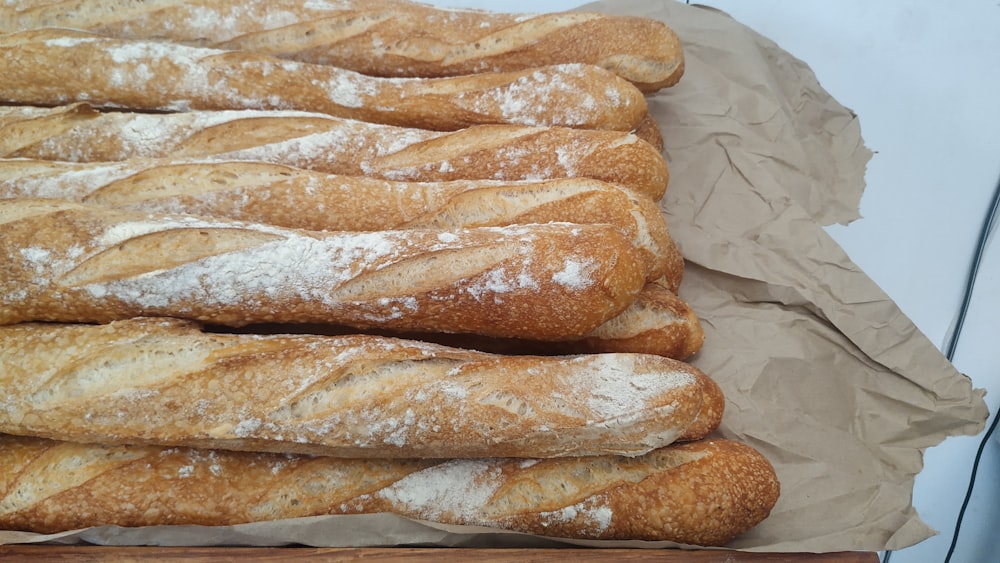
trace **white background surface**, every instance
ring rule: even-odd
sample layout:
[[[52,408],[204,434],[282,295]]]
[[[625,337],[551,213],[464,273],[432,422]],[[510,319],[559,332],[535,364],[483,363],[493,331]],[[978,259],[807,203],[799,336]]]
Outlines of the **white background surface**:
[[[809,65],[828,92],[859,115],[865,144],[876,153],[867,168],[867,189],[860,205],[863,218],[847,226],[833,226],[828,230],[854,260],[942,351],[946,349],[966,285],[966,276],[1000,172],[1000,3],[995,0],[882,0],[703,0],[766,36]],[[892,563],[944,562],[981,436],[954,438],[928,451],[914,491],[914,504],[924,520],[942,534],[890,556]],[[957,368],[971,377],[976,387],[985,388],[991,413],[1000,406],[1000,244],[991,239],[977,279],[971,307],[953,361]],[[988,444],[952,562],[1000,561],[1000,438]],[[584,2],[569,0],[516,1],[432,0],[435,5],[517,12],[555,11],[577,7]]]

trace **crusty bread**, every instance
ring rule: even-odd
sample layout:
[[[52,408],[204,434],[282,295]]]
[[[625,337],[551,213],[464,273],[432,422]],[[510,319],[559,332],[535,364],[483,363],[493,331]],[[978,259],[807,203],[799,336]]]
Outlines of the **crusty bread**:
[[[646,284],[633,304],[626,311],[603,324],[578,343],[575,352],[652,352],[678,359],[686,359],[699,351],[704,343],[704,334],[695,311],[675,293],[678,289],[662,278]]]
[[[658,356],[690,357],[705,336],[692,309],[675,294],[684,265],[656,205],[669,181],[661,133],[640,93],[674,85],[684,68],[677,37],[659,21],[584,13],[525,16],[442,10],[404,1],[195,0],[46,0],[0,5],[0,101],[17,105],[0,107],[0,157],[18,165],[62,169],[77,201],[35,199],[54,189],[18,177],[1,189],[0,217],[0,422],[0,446],[0,528],[48,532],[95,525],[228,524],[315,515],[389,512],[446,523],[480,525],[558,537],[660,540],[719,546],[766,518],[780,494],[774,470],[760,453],[742,444],[705,438],[719,426],[726,406],[720,386],[692,366]],[[388,336],[266,333],[281,323],[383,333],[529,342],[551,355],[493,354]],[[110,182],[94,183],[99,170],[113,170]]]
[[[0,159],[0,198],[47,197],[151,212],[212,216],[300,229],[360,231],[409,228],[456,228],[556,222],[605,223],[618,226],[643,254],[650,280],[664,277],[671,287],[679,286],[683,273],[683,258],[670,236],[663,212],[650,197],[600,181],[584,178],[507,182],[492,180],[459,180],[447,182],[398,182],[358,176],[334,175],[277,164],[246,161],[197,161],[141,159],[102,163],[76,163],[22,159]]]
[[[211,323],[238,326],[261,322],[324,323],[414,331],[465,332],[504,337],[516,336],[550,340],[578,338],[624,310],[642,288],[646,274],[639,251],[615,226],[559,223],[455,230],[429,229],[364,232],[314,232],[188,216],[159,215],[45,199],[0,199],[0,264],[0,325],[27,321],[102,322],[142,315],[183,317]]]
[[[138,110],[243,109],[303,110],[375,123],[436,130],[455,130],[478,124],[513,123],[527,125],[547,125],[628,131],[636,127],[647,113],[645,96],[631,84],[610,72],[591,65],[572,64],[541,67],[528,70],[430,79],[395,79],[372,77],[336,67],[288,61],[248,51],[226,51],[151,41],[108,38],[84,32],[61,29],[38,29],[0,36],[0,102],[46,106],[85,101],[94,105]]]
[[[701,440],[708,436],[719,428],[725,413],[726,403],[725,395],[718,383],[710,377],[698,378],[702,388],[702,406],[696,419],[688,428],[686,432],[677,438],[677,442],[685,442]]]
[[[0,435],[0,493],[0,528],[41,532],[53,532],[105,524],[133,527],[165,524],[222,525],[316,515],[389,512],[408,517],[451,524],[486,526],[550,536],[575,538],[665,540],[694,545],[722,545],[766,519],[781,492],[773,467],[760,453],[746,445],[726,440],[707,440],[669,446],[634,459],[611,456],[547,459],[365,460],[131,446],[93,446]]]
[[[166,157],[265,161],[325,172],[409,181],[444,181],[462,179],[533,180],[573,177],[593,178],[625,187],[659,200],[665,192],[669,174],[664,158],[654,147],[630,133],[567,128],[506,125],[480,125],[453,132],[439,132],[366,123],[307,112],[240,110],[150,114],[122,112],[98,112],[84,104],[47,108],[20,106],[0,106],[0,157],[87,162]]]
[[[656,119],[652,115],[647,113],[647,114],[632,131],[635,135],[655,148],[661,155],[665,150],[665,143],[661,129]]]
[[[5,407],[0,414],[0,432],[102,444],[151,444],[353,457],[548,457],[611,454],[635,456],[669,444],[687,432],[701,412],[707,376],[688,364],[656,356],[637,354],[588,354],[558,357],[493,355],[415,341],[364,335],[345,336],[214,334],[201,332],[195,323],[173,319],[134,318],[103,325],[31,323],[0,327],[0,391]]]
[[[190,44],[258,52],[302,61],[329,64],[376,76],[444,76],[509,71],[560,63],[585,63],[598,65],[629,80],[646,93],[677,83],[684,70],[683,50],[675,33],[665,24],[654,19],[594,13],[509,14],[467,10],[446,10],[414,2],[394,0],[339,0],[335,2],[303,2],[299,0],[148,0],[143,2],[107,0],[50,0],[41,2],[9,2],[0,6],[0,31],[6,33],[43,27],[88,29],[107,35],[145,39],[166,39]]]
[[[474,349],[493,353],[549,355],[614,352],[652,354],[680,360],[687,360],[701,349],[705,336],[699,319],[689,304],[666,287],[663,280],[656,280],[646,284],[626,310],[601,325],[581,339],[557,342],[537,341],[520,338],[511,339],[489,338],[465,334],[422,334],[414,337],[453,346]],[[310,327],[314,331],[326,331],[341,332],[332,327]]]
[[[602,324],[581,339],[572,341],[547,343],[518,341],[506,345],[506,352],[567,354],[574,353],[598,353],[617,352],[654,354],[681,360],[688,359],[701,349],[705,336],[696,312],[668,286],[663,278],[647,283],[630,306],[625,311]],[[485,342],[493,342],[496,346],[497,339],[479,339]]]

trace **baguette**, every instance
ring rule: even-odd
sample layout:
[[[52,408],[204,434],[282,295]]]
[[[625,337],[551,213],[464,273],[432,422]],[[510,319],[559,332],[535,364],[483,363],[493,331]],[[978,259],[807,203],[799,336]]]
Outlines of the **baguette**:
[[[721,424],[725,413],[725,405],[726,401],[724,393],[716,382],[710,377],[698,378],[702,388],[702,405],[694,422],[689,425],[686,431],[677,438],[676,442],[688,442],[702,440],[717,430]]]
[[[654,354],[681,360],[688,359],[700,350],[704,342],[704,333],[699,319],[692,308],[671,289],[667,286],[664,278],[647,283],[640,292],[635,300],[625,311],[602,324],[581,339],[567,342],[543,343],[536,342],[531,346],[521,349],[513,347],[521,353],[540,353],[547,349],[549,353],[566,354],[621,352]]]
[[[415,341],[364,335],[348,336],[209,334],[190,321],[138,318],[101,325],[24,323],[0,328],[0,396],[5,397],[0,432],[102,444],[146,444],[368,458],[547,457],[611,454],[635,456],[669,444],[687,432],[701,412],[707,376],[688,364],[656,356],[635,354],[592,354],[554,357],[493,355]]]
[[[657,353],[671,358],[686,359],[698,352],[704,343],[704,333],[694,309],[676,294],[677,288],[663,277],[646,284],[633,304],[621,314],[602,324],[577,343],[572,351],[576,353],[597,352],[640,352]]]
[[[102,322],[138,316],[171,316],[236,327],[261,322],[326,323],[409,331],[467,332],[500,337],[525,336],[542,340],[576,339],[625,309],[643,286],[646,275],[639,252],[619,230],[609,225],[552,224],[453,230],[430,229],[365,232],[315,232],[187,216],[157,215],[44,199],[0,199],[0,278],[0,325],[27,321]]]
[[[393,513],[406,517],[450,524],[483,526],[556,537],[600,539],[664,540],[693,545],[721,546],[765,519],[777,501],[781,489],[772,465],[754,448],[730,440],[708,440],[669,446],[634,459],[611,456],[547,459],[366,460],[132,446],[98,446],[0,435],[0,479],[0,528],[48,533],[93,526],[223,525],[330,514]]]
[[[329,64],[376,76],[405,76],[432,77],[521,70],[535,66],[565,63],[586,63],[600,66],[632,82],[645,93],[675,84],[683,73],[684,61],[681,43],[670,27],[654,19],[593,13],[511,14],[441,9],[413,2],[389,0],[339,0],[335,2],[303,2],[299,0],[159,0],[153,1],[75,0],[39,2],[9,2],[0,6],[0,31],[6,33],[42,27],[71,27],[124,38],[163,39],[195,45],[257,52],[307,62]]]
[[[581,339],[556,342],[546,342],[523,339],[506,339],[479,337],[467,334],[430,334],[412,335],[398,334],[394,336],[419,338],[451,346],[474,349],[491,353],[514,354],[551,355],[618,352],[627,353],[653,354],[679,360],[686,360],[698,352],[704,343],[704,333],[699,319],[689,304],[664,285],[664,280],[656,280],[646,284],[626,310],[599,326]],[[313,331],[329,330],[322,327],[313,327]]]
[[[532,180],[571,177],[591,178],[623,186],[659,200],[665,192],[669,174],[664,158],[656,149],[631,133],[564,128],[505,125],[480,125],[454,132],[439,132],[366,123],[307,112],[243,110],[202,111],[168,114],[144,114],[124,112],[98,112],[85,104],[47,108],[0,105],[0,157],[87,162],[164,157],[264,161],[324,172],[411,181],[446,181],[459,179]]]
[[[637,137],[653,146],[658,153],[664,153],[665,149],[665,143],[660,126],[656,120],[651,114],[647,113],[632,131]]]
[[[642,253],[650,280],[664,277],[676,288],[683,276],[684,261],[672,240],[662,211],[650,197],[600,181],[585,178],[511,182],[488,180],[459,180],[447,182],[398,182],[355,176],[333,175],[275,164],[243,161],[228,162],[135,160],[106,163],[75,163],[21,159],[0,159],[0,198],[48,197],[148,212],[212,216],[299,229],[358,231],[416,228],[462,228],[548,222],[605,223],[617,226]]]
[[[46,106],[85,101],[98,106],[145,110],[190,110],[255,109],[300,110],[376,123],[435,130],[455,130],[478,124],[510,123],[528,125],[547,125],[628,131],[636,127],[647,113],[645,97],[632,84],[599,67],[577,64],[556,65],[520,71],[430,79],[392,79],[367,76],[332,66],[286,61],[257,53],[201,48],[151,41],[117,39],[66,29],[39,29],[0,36],[0,102]]]

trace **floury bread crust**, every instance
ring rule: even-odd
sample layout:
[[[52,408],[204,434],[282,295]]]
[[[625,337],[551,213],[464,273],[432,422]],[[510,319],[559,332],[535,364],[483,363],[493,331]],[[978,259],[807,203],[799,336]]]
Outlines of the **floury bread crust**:
[[[549,457],[609,454],[636,456],[669,444],[681,437],[699,439],[715,428],[691,437],[690,431],[712,391],[708,377],[690,365],[658,356],[635,354],[592,354],[552,357],[495,355],[407,340],[363,335],[338,336],[201,333],[197,325],[187,321],[139,318],[99,325],[27,323],[0,328],[0,432],[102,444],[147,444],[372,458]]]
[[[456,216],[490,207],[465,201],[406,221],[406,230],[317,232],[189,215],[167,215],[21,197],[0,204],[0,325],[0,422],[0,431],[33,435],[0,438],[0,528],[52,531],[103,524],[226,524],[313,515],[392,512],[410,517],[565,537],[666,540],[702,545],[721,545],[765,518],[779,496],[774,471],[760,454],[745,445],[703,439],[719,425],[726,400],[705,375],[652,355],[590,353],[570,358],[491,355],[383,337],[262,334],[260,323],[295,323],[410,334],[456,333],[560,343],[648,342],[677,334],[642,320],[658,296],[640,298],[657,274],[636,234],[604,216],[589,224],[453,225]],[[659,24],[587,14],[512,16],[429,9],[407,2],[343,2],[225,0],[215,5],[169,0],[43,0],[28,7],[11,0],[0,6],[0,25],[39,27],[25,22],[99,23],[98,34],[142,28],[140,20],[180,31],[197,19],[220,34],[248,24],[258,28],[215,38],[195,35],[186,46],[34,28],[3,37],[0,96],[21,107],[0,107],[0,157],[95,162],[161,158],[256,162],[398,182],[600,180],[659,200],[669,180],[660,133],[636,89],[589,64],[597,64],[649,91],[673,84],[684,67],[678,45],[644,33]],[[441,72],[467,76],[424,80],[368,78],[329,66],[324,44],[342,55],[388,63],[386,74]],[[215,334],[175,315],[227,327]],[[546,50],[570,57],[542,67]],[[271,110],[198,111],[202,108],[265,107]],[[540,215],[512,211],[515,223]],[[639,232],[644,212],[631,213]],[[655,58],[673,50],[673,64]]]
[[[441,9],[419,3],[393,0],[339,0],[331,2],[304,2],[297,0],[147,0],[142,2],[107,0],[41,1],[37,2],[8,2],[0,7],[0,30],[6,33],[44,27],[87,29],[106,35],[125,38],[162,39],[196,45],[252,51],[290,59],[338,66],[374,76],[407,76],[430,77],[511,71],[551,64],[582,63],[598,65],[630,81],[646,93],[677,83],[684,70],[683,49],[676,35],[667,25],[653,19],[592,13],[513,14]]]
[[[368,123],[309,112],[248,110],[204,111],[164,114],[99,112],[85,104],[49,108],[21,106],[0,106],[0,157],[83,162],[119,161],[137,158],[185,158],[263,161],[331,173],[410,181],[443,181],[463,179],[536,180],[573,177],[597,179],[637,191],[659,201],[665,192],[670,174],[661,152],[632,133],[565,128],[506,125],[479,125],[453,132],[439,132]]]
[[[100,163],[75,163],[21,159],[0,159],[0,198],[46,197],[156,213],[201,215],[310,230],[355,231],[418,228],[462,228],[552,222],[605,223],[617,226],[642,252],[650,280],[662,278],[675,289],[683,278],[683,258],[670,236],[663,213],[651,197],[590,178],[567,178],[535,181],[457,180],[446,182],[397,182],[359,176],[334,175],[272,163],[235,161],[134,160]]]
[[[283,60],[250,51],[225,51],[153,41],[115,39],[73,30],[39,29],[0,36],[0,100],[10,103],[43,106],[82,102],[134,110],[247,109],[301,110],[374,123],[435,130],[455,130],[479,124],[516,124],[630,131],[640,123],[647,112],[645,96],[629,82],[594,65],[569,64],[540,67],[527,70],[430,79],[378,78],[335,67]]]
[[[657,280],[646,284],[626,310],[601,325],[579,340],[554,342],[480,337],[473,335],[420,334],[419,338],[457,347],[470,348],[494,353],[551,355],[613,352],[654,354],[684,361],[698,352],[704,343],[705,335],[699,319],[690,305],[665,286],[664,280]]]
[[[559,340],[579,338],[625,309],[642,288],[646,274],[641,255],[617,228],[607,225],[552,224],[453,230],[430,229],[368,232],[312,232],[188,216],[156,215],[45,199],[0,199],[0,260],[7,266],[0,276],[0,325],[27,321],[102,322],[138,316],[172,316],[231,326],[265,323],[322,323],[418,332],[466,332],[491,336]]]
[[[750,447],[728,440],[709,440],[669,446],[634,459],[611,456],[550,459],[367,460],[128,446],[92,446],[0,435],[0,464],[10,470],[0,473],[0,528],[50,532],[108,524],[124,526],[170,525],[220,525],[327,514],[388,513],[449,524],[478,525],[556,537],[658,540],[705,546],[722,545],[767,517],[779,497],[779,485],[770,462]]]
[[[597,328],[576,344],[574,352],[642,352],[651,351],[674,358],[685,359],[697,353],[703,345],[705,336],[695,311],[676,294],[677,288],[667,278],[661,278],[646,284],[633,304],[625,311]]]

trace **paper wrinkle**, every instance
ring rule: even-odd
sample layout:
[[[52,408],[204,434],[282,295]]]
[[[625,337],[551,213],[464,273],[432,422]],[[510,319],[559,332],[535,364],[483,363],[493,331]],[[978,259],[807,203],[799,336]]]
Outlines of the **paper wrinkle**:
[[[807,65],[717,10],[669,1],[629,0],[591,4],[580,9],[657,18],[672,26],[686,46],[686,73],[679,85],[648,98],[650,110],[662,127],[672,179],[662,205],[674,238],[689,262],[680,293],[701,317],[707,342],[691,362],[716,379],[727,396],[727,410],[718,435],[743,441],[760,450],[776,466],[783,494],[770,517],[727,547],[755,551],[828,551],[902,549],[934,534],[912,507],[913,478],[921,470],[923,450],[951,436],[978,434],[984,428],[988,412],[982,395],[846,255],[821,227],[856,220],[870,151],[865,147],[857,117],[826,94]],[[102,527],[57,537],[57,541],[137,544],[180,541],[187,545],[282,545],[290,543],[319,546],[406,545],[551,547],[560,545],[649,548],[680,547],[672,542],[628,542],[556,540],[505,532],[417,522],[390,515],[320,517],[215,528],[181,527],[127,530]],[[0,543],[50,537],[0,531]]]
[[[869,152],[864,146],[857,117],[826,95],[807,66],[718,12],[692,9],[665,3],[659,17],[670,23],[688,46],[686,76],[676,88],[656,95],[650,105],[662,123],[672,181],[662,205],[674,237],[689,263],[681,293],[701,316],[707,333],[704,349],[692,362],[716,378],[727,394],[727,413],[720,433],[758,447],[775,463],[783,485],[782,497],[769,519],[733,544],[741,547],[779,551],[881,550],[890,542],[908,546],[930,536],[912,508],[912,478],[922,467],[922,451],[951,435],[974,434],[982,430],[987,412],[981,397],[872,280],[863,274],[821,227],[856,219]],[[749,92],[778,100],[773,104],[746,100]],[[630,11],[635,2],[615,3],[615,9]],[[735,96],[731,104],[718,101],[724,95]]]

